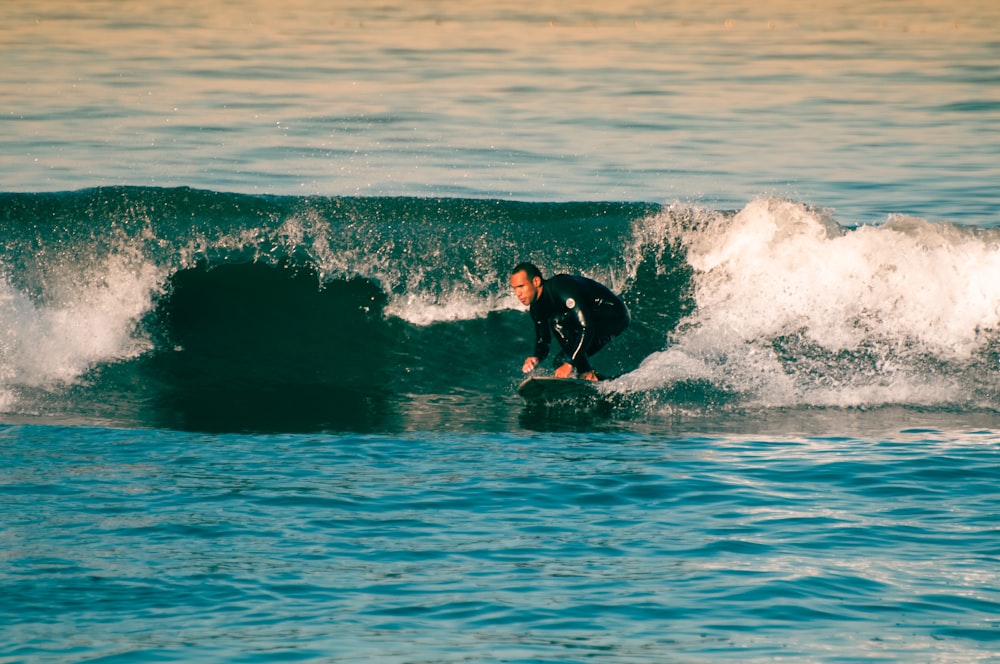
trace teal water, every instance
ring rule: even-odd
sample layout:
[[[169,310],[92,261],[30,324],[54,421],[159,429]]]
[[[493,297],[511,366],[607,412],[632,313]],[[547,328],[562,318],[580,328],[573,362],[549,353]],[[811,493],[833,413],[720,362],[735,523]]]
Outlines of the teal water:
[[[838,2],[816,10],[789,3],[481,3],[159,2],[134,4],[46,1],[0,7],[0,456],[0,662],[363,662],[998,662],[1000,461],[1000,188],[1000,13],[991,3]],[[594,361],[609,376],[598,403],[527,408],[513,391],[531,341],[527,316],[506,285],[509,265],[520,260],[601,279],[625,297],[635,323]]]
[[[6,191],[54,191],[118,184],[191,187],[249,193],[490,197],[551,201],[599,200],[703,201],[713,208],[738,209],[761,194],[774,194],[837,210],[849,223],[874,222],[894,212],[941,220],[994,224],[997,205],[998,8],[990,2],[835,2],[818,9],[791,2],[629,2],[624,4],[490,1],[467,7],[454,3],[293,2],[280,8],[266,2],[88,3],[49,0],[3,7],[5,66],[0,74],[1,178]]]
[[[361,436],[206,436],[157,431],[5,427],[2,438],[9,470],[5,482],[4,661],[585,661],[992,661],[997,641],[996,532],[997,433],[913,429],[875,440],[848,437],[560,434]]]

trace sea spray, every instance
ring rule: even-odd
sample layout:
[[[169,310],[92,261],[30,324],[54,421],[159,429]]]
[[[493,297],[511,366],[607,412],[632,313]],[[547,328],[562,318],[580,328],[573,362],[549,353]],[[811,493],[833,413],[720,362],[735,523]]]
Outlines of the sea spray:
[[[709,214],[699,224],[673,229],[694,272],[695,311],[680,324],[669,348],[651,355],[622,387],[647,390],[685,380],[705,380],[741,396],[741,400],[774,406],[816,405],[869,406],[890,403],[939,404],[968,400],[993,389],[995,378],[986,368],[1000,322],[1000,283],[994,277],[1000,268],[1000,233],[900,217],[892,217],[882,224],[852,228],[838,226],[828,214],[783,199],[756,199],[735,215]]]
[[[38,302],[6,281],[0,284],[0,313],[4,334],[0,350],[0,388],[3,400],[0,405],[10,405],[17,386],[41,386],[72,382],[97,363],[131,358],[150,348],[150,340],[137,332],[137,322],[151,307],[161,279],[157,270],[149,264],[133,262],[132,257],[121,254],[109,256],[86,274],[77,275],[77,279],[60,284],[63,295],[58,301]]]

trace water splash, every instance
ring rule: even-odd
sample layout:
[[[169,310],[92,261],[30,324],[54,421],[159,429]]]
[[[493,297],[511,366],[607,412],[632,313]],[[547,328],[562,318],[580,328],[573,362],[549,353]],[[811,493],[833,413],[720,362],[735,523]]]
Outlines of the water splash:
[[[137,327],[138,320],[150,309],[163,277],[153,265],[135,260],[135,256],[123,253],[109,256],[86,273],[77,275],[75,279],[66,278],[61,286],[64,296],[58,301],[38,302],[6,281],[0,282],[0,324],[4,333],[0,346],[0,408],[6,408],[15,402],[18,386],[34,387],[73,382],[94,364],[134,357],[151,347],[151,342]]]
[[[886,403],[938,404],[971,399],[973,394],[992,390],[995,379],[990,360],[1000,326],[1000,232],[956,226],[903,217],[891,217],[884,224],[851,228],[838,226],[827,213],[785,200],[766,198],[753,201],[735,215],[703,214],[686,226],[659,220],[650,223],[673,232],[693,270],[695,310],[674,333],[669,349],[651,355],[623,386],[632,389],[651,389],[685,380],[706,380],[765,405],[876,405]]]

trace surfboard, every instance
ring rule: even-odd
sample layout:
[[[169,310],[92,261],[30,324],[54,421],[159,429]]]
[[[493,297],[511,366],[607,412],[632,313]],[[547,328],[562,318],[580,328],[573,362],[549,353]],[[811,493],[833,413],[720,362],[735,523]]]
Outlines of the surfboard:
[[[521,397],[528,403],[548,403],[577,400],[583,398],[598,396],[597,382],[582,379],[568,378],[556,378],[552,376],[533,376],[526,379],[519,384],[517,390]]]

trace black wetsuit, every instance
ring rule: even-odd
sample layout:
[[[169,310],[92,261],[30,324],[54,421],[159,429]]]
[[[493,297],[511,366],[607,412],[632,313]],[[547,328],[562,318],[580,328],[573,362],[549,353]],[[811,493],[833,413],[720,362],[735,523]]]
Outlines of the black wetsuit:
[[[556,275],[544,281],[541,295],[530,307],[530,314],[534,322],[536,338],[533,355],[541,361],[547,357],[551,340],[551,334],[555,334],[565,357],[558,358],[556,363],[569,362],[581,374],[592,370],[588,357],[604,347],[608,342],[626,329],[630,322],[630,314],[624,302],[610,290],[601,284],[585,277],[568,275]]]

